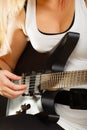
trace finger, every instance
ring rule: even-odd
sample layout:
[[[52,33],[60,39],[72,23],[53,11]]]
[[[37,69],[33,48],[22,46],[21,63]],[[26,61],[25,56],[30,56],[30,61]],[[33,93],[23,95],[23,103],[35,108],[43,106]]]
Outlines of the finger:
[[[24,89],[28,86],[25,84],[19,84],[21,85],[17,84],[16,84],[11,81],[5,77],[4,78],[4,82],[3,86],[6,86],[7,87],[15,91]],[[4,87],[1,88],[3,89]]]
[[[25,89],[24,89],[17,91],[11,90],[10,88],[6,87],[5,86],[3,91],[1,91],[1,95],[3,95],[4,96],[12,99],[17,97],[21,95],[25,92]]]
[[[7,83],[7,87],[14,91],[18,91],[21,90],[26,89],[27,85],[25,84],[21,85],[17,85],[13,83],[9,83],[8,85]]]
[[[17,80],[21,79],[21,76],[19,76],[8,71],[7,70],[3,70],[3,72],[5,75],[7,77],[13,80]]]

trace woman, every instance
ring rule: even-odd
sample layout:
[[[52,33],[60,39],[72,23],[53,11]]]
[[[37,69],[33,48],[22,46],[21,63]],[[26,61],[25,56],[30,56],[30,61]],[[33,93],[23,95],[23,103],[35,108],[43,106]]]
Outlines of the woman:
[[[11,1],[7,1],[8,4],[7,9],[3,10],[5,15],[7,14],[7,16],[2,20],[5,21],[1,23],[0,29],[2,33],[0,40],[1,47],[0,52],[1,57],[0,58],[0,66],[3,70],[0,70],[0,94],[5,97],[9,98],[8,108],[7,111],[7,115],[13,114],[14,113],[10,113],[10,109],[16,109],[17,105],[16,100],[19,99],[18,97],[24,93],[26,88],[26,85],[17,85],[10,81],[11,80],[20,80],[21,77],[16,75],[11,72],[13,72],[20,57],[26,46],[28,40],[29,41],[30,41],[32,45],[35,50],[42,53],[47,52],[48,52],[57,45],[63,36],[68,32],[76,32],[80,33],[80,38],[76,47],[72,54],[67,62],[66,69],[67,70],[76,70],[87,69],[87,53],[86,49],[87,49],[86,45],[87,37],[87,30],[86,26],[87,20],[87,0],[55,0],[57,1],[51,0],[28,0],[27,5],[26,11],[22,8],[25,1],[15,1],[11,0]],[[60,119],[57,123],[63,128],[67,130],[86,130],[87,128],[87,110],[83,110],[71,109],[68,107],[69,106],[56,104],[56,112],[60,115]],[[29,111],[29,113],[35,113],[39,111],[37,107],[35,111]],[[4,1],[0,1],[4,6]],[[12,3],[11,9],[10,6],[10,2]],[[19,5],[21,6],[17,6],[17,4]],[[9,13],[11,10],[11,14]],[[15,7],[16,4],[16,9]]]

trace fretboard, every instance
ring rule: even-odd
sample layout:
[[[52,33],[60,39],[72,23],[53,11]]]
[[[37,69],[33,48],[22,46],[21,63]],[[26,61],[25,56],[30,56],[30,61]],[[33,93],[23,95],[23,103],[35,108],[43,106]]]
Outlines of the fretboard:
[[[87,84],[87,70],[81,70],[77,71],[71,71],[61,72],[46,74],[42,74],[41,77],[41,89],[50,89],[54,90],[60,88],[71,87],[80,86],[78,85],[83,85]]]

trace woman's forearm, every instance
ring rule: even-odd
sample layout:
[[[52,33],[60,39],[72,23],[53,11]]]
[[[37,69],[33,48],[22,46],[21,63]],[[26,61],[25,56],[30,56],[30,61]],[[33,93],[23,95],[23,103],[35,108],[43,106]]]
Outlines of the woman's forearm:
[[[1,58],[0,59],[0,68],[2,69],[9,70],[11,73],[13,71],[11,67]]]

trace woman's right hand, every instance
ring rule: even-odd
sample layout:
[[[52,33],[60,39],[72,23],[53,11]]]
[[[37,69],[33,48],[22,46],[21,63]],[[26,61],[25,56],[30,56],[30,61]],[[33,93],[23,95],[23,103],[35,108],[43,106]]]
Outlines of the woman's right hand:
[[[21,78],[21,77],[16,75],[12,73],[7,70],[0,70],[0,95],[1,95],[5,97],[12,99],[17,97],[23,94],[27,86],[25,84],[21,84],[21,85],[13,83],[11,80],[20,80]]]

